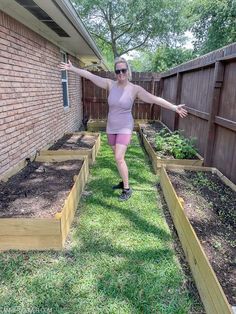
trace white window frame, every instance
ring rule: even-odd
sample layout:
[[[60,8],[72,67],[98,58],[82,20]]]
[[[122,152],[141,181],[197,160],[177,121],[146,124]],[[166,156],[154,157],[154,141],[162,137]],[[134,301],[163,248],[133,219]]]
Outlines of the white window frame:
[[[63,83],[66,83],[67,98],[66,101],[67,105],[66,106],[64,105],[65,101],[64,96],[65,98],[63,91],[63,84],[62,85],[63,100],[63,104],[64,110],[68,110],[69,106],[70,108],[69,96],[68,79],[68,74],[66,70],[62,72],[66,73],[65,74],[65,78],[62,77],[61,80],[62,84]],[[62,51],[61,50],[62,62],[67,63],[68,61],[68,57],[66,52]]]

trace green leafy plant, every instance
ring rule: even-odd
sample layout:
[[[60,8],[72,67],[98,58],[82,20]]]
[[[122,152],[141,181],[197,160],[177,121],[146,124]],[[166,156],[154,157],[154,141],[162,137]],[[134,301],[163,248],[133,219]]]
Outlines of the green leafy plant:
[[[211,184],[211,183],[207,178],[203,172],[197,172],[195,175],[195,177],[193,181],[194,186],[198,187],[202,187],[207,186],[208,188]]]
[[[195,139],[188,139],[186,138],[178,131],[171,133],[166,129],[162,129],[156,136],[155,140],[156,146],[158,151],[162,151],[163,153],[172,155],[174,158],[179,159],[184,159],[193,158],[195,157],[197,152],[195,148]]]
[[[156,146],[158,151],[160,151],[164,149],[165,145],[165,141],[164,137],[159,136],[158,139],[157,141],[156,139]]]

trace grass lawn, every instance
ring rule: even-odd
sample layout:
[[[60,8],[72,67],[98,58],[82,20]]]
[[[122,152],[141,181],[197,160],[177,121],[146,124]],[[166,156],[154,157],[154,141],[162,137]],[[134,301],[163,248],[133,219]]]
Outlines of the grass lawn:
[[[120,192],[111,190],[111,186],[119,181],[111,150],[106,143],[106,138],[103,134],[101,148],[96,163],[91,169],[89,181],[72,226],[70,235],[63,252],[19,252],[13,251],[0,253],[0,313],[42,313],[70,314],[115,313],[122,314],[153,313],[170,314],[197,313],[197,308],[201,309],[186,289],[186,279],[181,269],[173,249],[171,233],[165,221],[158,193],[155,185],[156,177],[152,172],[148,161],[135,135],[129,148],[126,159],[130,169],[130,184],[133,189],[133,196],[126,202],[119,202],[117,198]]]

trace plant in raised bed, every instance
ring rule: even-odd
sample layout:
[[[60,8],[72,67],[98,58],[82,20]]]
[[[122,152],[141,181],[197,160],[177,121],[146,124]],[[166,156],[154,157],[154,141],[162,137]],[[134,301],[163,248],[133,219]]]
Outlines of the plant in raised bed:
[[[178,159],[191,159],[196,157],[197,152],[195,148],[195,139],[188,139],[186,138],[178,131],[171,133],[166,129],[164,128],[157,133],[155,140],[157,150],[162,152],[165,155],[171,155],[175,158]]]
[[[189,165],[196,166],[202,166],[203,162],[203,158],[197,153],[195,146],[195,139],[188,139],[183,136],[180,132],[171,132],[164,124],[159,121],[154,123],[142,124],[139,125],[139,129],[141,137],[142,142],[150,158],[155,172],[158,173],[162,165],[169,164]]]

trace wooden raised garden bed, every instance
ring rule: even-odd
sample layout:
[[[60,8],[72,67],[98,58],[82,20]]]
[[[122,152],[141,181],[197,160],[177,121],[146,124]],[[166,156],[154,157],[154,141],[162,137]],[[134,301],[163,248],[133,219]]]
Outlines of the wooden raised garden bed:
[[[87,130],[91,132],[95,132],[104,131],[106,130],[106,126],[107,120],[96,120],[90,119],[87,123]],[[151,121],[142,119],[135,119],[134,122],[134,131],[138,131],[139,129],[139,124],[153,122]]]
[[[63,248],[71,224],[82,192],[86,183],[88,176],[88,156],[58,156],[39,156],[33,161],[23,162],[10,173],[10,171],[0,183],[0,250],[7,250],[11,249],[24,250],[45,250],[52,249],[59,250]]]
[[[198,166],[202,166],[203,164],[203,158],[198,154],[195,155],[197,156],[193,159],[175,159],[174,157],[170,156],[162,156],[162,154],[158,153],[157,149],[155,147],[154,138],[156,134],[159,131],[164,128],[170,132],[171,134],[171,132],[163,123],[159,121],[155,121],[155,123],[149,124],[139,124],[138,129],[143,145],[148,154],[153,166],[155,173],[157,173],[160,169],[162,165],[172,164],[187,165]]]
[[[236,186],[215,168],[168,165],[166,168],[162,167],[160,173],[160,183],[170,212],[187,260],[189,264],[203,303],[207,314],[224,314],[235,313],[236,297],[236,253],[236,211]]]
[[[105,131],[106,129],[106,125],[107,121],[105,120],[98,120],[90,119],[87,123],[87,130],[90,132],[94,132]]]
[[[44,149],[39,152],[39,155],[60,155],[81,156],[88,156],[89,164],[94,164],[95,160],[100,147],[101,142],[99,133],[83,132],[75,132],[71,133],[65,133],[63,137],[57,141],[47,149]]]

